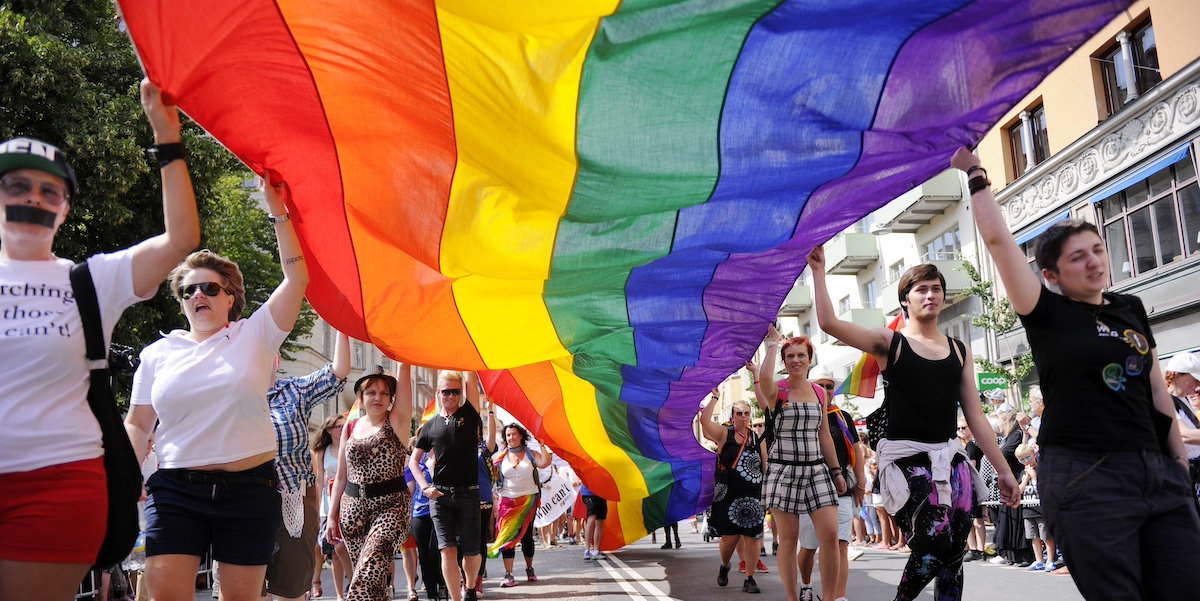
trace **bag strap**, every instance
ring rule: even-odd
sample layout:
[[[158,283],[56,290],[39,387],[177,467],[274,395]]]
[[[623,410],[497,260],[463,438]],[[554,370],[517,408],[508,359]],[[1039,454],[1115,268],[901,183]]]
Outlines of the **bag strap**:
[[[101,362],[101,364],[90,364],[90,369],[107,369],[107,349],[104,341],[101,317],[94,283],[88,264],[84,261],[73,266],[70,271],[70,281],[77,306],[80,313],[84,333],[87,359],[91,362]]]
[[[753,435],[752,431],[748,431],[746,436],[742,443],[737,456],[729,467],[725,467],[718,462],[722,469],[728,470],[736,467],[743,453],[747,443]],[[736,440],[736,430],[730,427],[730,431],[733,432]]]

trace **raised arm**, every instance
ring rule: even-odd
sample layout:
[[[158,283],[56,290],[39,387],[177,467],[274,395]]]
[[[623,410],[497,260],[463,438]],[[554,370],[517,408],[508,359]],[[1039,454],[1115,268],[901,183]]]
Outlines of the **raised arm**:
[[[727,429],[712,421],[713,415],[719,400],[719,389],[714,389],[708,402],[704,404],[701,410],[699,419],[702,432],[705,437],[718,445],[718,450],[726,441],[727,433]]]
[[[497,452],[497,443],[496,439],[497,425],[496,418],[494,412],[494,404],[489,401],[486,411],[487,414],[485,448],[489,454]]]
[[[989,185],[971,195],[971,206],[978,232],[996,266],[1014,310],[1021,315],[1027,315],[1032,312],[1038,301],[1042,288],[1042,284],[1029,268],[1026,255],[1017,244],[1003,217]],[[966,172],[969,178],[986,177],[986,171],[981,170],[979,158],[965,147],[959,149],[951,159],[952,166]]]
[[[283,280],[271,295],[266,304],[278,328],[283,331],[291,331],[300,313],[306,288],[310,279],[309,273],[292,220],[288,215],[287,206],[279,195],[288,193],[284,184],[272,184],[268,175],[264,175],[263,192],[270,214],[275,217],[274,227],[277,238],[283,275]]]
[[[332,370],[335,376],[339,380],[344,380],[349,374],[351,370],[351,361],[349,347],[349,340],[347,334],[338,331],[336,339],[332,365]]]
[[[819,245],[808,254],[807,262],[813,277],[813,301],[819,328],[824,332],[848,345],[875,356],[882,368],[886,367],[888,358],[887,354],[893,332],[886,328],[871,329],[849,322],[838,319],[828,292],[825,269],[825,256],[823,246]]]
[[[540,450],[536,465],[539,469],[546,469],[552,465],[552,459],[553,455],[549,445],[539,440]]]
[[[759,372],[759,368],[755,366],[751,360],[745,361],[745,367],[751,377],[756,401],[760,410],[766,412],[768,409],[765,399],[765,395],[762,390],[760,383]]]
[[[466,400],[468,400],[478,413],[481,409],[479,389],[478,377],[475,372],[464,372],[463,377],[463,387]]]
[[[165,231],[134,246],[132,252],[133,280],[134,291],[140,298],[155,291],[172,269],[197,247],[200,241],[200,224],[195,196],[185,160],[174,160],[161,168],[163,205]],[[140,93],[142,106],[152,127],[156,145],[181,142],[181,129],[178,108],[164,105],[159,88],[147,79],[142,80]]]
[[[776,356],[779,352],[782,337],[775,326],[771,324],[768,331],[768,336],[763,363],[759,366],[757,390],[761,390],[762,394],[759,401],[760,408],[768,412],[774,410],[778,399],[778,384],[774,378]]]
[[[996,470],[1002,503],[1014,508],[1019,504],[1020,494],[1016,480],[996,441],[995,433],[982,411],[980,403],[974,400],[980,397],[975,381],[974,365],[970,348],[966,346],[963,361],[963,369],[960,387],[960,405],[965,419],[977,444]],[[951,340],[952,353],[957,346]]]
[[[407,441],[408,433],[412,430],[413,396],[413,390],[411,372],[412,368],[409,363],[400,364],[397,375],[397,385],[396,396],[389,417],[394,432],[401,437],[401,441]]]

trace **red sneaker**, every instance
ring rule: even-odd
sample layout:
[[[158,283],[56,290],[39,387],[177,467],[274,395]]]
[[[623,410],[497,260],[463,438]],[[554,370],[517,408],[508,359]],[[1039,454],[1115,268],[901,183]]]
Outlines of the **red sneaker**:
[[[764,573],[770,572],[768,568],[760,559],[757,564],[756,571]]]

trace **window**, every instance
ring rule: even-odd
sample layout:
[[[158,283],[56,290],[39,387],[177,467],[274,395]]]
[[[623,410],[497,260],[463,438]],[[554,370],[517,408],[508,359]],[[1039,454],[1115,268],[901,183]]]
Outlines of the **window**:
[[[1100,201],[1097,205],[1110,259],[1110,271],[1113,283],[1124,281],[1200,252],[1200,197],[1193,154],[1189,152],[1187,156],[1124,190]]]
[[[901,259],[889,267],[888,276],[888,282],[890,283],[897,282],[901,277],[905,271],[905,263],[903,259]]]
[[[947,336],[955,338],[969,345],[970,341],[970,327],[969,318],[965,317],[949,321],[941,326],[941,332]]]
[[[1129,102],[1135,99],[1162,81],[1153,26],[1149,20],[1128,33],[1123,32],[1117,36],[1117,44],[1096,59],[1100,64],[1101,78],[1104,85],[1108,114],[1114,114]]]
[[[862,285],[862,300],[864,307],[874,307],[876,303],[877,291],[876,281],[873,279]]]
[[[807,337],[811,339],[812,337],[812,327],[811,322],[807,322],[802,325],[802,334]]]
[[[1040,104],[1031,110],[1022,112],[1020,121],[1008,129],[1011,156],[1013,163],[1015,177],[1020,177],[1032,167],[1046,160],[1049,156],[1047,125],[1044,107]]]
[[[870,229],[873,222],[873,214],[868,214],[851,226],[848,231],[852,233],[870,233]]]
[[[322,330],[321,353],[328,358],[332,358],[335,348],[336,333],[332,325],[325,323]]]
[[[364,346],[362,342],[358,341],[352,341],[351,350],[352,368],[358,370],[364,369]]]
[[[922,261],[926,262],[938,260],[958,260],[961,250],[960,227],[956,226],[930,241],[923,246],[923,254]]]
[[[839,307],[838,311],[839,315],[847,313],[851,308],[849,295],[839,299],[838,306]]]

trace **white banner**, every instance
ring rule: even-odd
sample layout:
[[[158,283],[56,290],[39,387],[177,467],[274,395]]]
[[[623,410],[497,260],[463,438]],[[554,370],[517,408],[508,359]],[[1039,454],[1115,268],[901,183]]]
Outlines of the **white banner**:
[[[578,493],[571,483],[563,474],[561,470],[549,468],[545,470],[539,470],[539,476],[547,480],[542,483],[541,498],[541,503],[535,514],[534,527],[541,527],[553,523],[557,518],[570,511],[574,505]],[[547,475],[552,475],[547,479]]]

